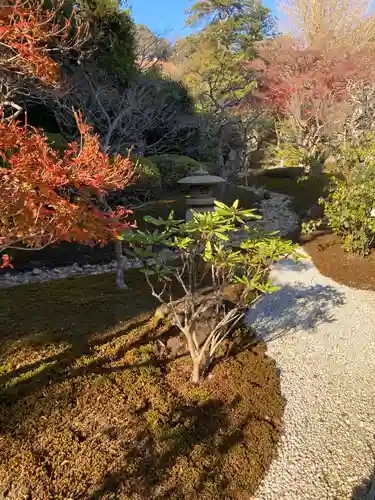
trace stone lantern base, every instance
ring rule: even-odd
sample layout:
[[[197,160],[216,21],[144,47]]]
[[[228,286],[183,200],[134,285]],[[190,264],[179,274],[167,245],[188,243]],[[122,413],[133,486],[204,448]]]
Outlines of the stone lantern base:
[[[186,221],[190,221],[192,218],[192,211],[199,212],[210,212],[215,211],[214,198],[188,198],[186,201],[187,208],[185,217]]]

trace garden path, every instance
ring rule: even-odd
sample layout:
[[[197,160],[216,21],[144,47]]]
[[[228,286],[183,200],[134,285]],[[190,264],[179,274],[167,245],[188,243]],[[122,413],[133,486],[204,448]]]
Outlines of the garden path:
[[[279,447],[279,452],[256,496],[256,500],[350,500],[365,499],[375,460],[375,368],[375,292],[356,290],[336,283],[319,273],[309,257],[299,263],[286,259],[274,266],[271,278],[282,288],[274,294],[265,296],[248,312],[247,320],[255,329],[258,335],[267,341],[269,355],[275,359],[280,372],[283,395],[287,402],[284,418],[285,432]]]

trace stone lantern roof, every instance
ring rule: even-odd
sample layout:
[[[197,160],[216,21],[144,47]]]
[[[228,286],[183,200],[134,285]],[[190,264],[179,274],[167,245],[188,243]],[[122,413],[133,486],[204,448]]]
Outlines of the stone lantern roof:
[[[196,171],[193,175],[183,178],[178,181],[179,184],[192,186],[197,185],[213,185],[221,183],[226,182],[223,178],[218,176],[210,175],[209,172],[205,170],[201,167],[200,169]]]

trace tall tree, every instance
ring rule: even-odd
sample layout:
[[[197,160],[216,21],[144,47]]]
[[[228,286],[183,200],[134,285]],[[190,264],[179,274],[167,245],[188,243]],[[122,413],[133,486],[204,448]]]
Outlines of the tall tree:
[[[222,23],[228,19],[232,11],[233,7],[233,0],[201,0],[194,4],[187,12],[188,16],[187,23],[188,25],[193,26],[207,21],[213,24]]]
[[[268,9],[255,0],[205,0],[195,3],[188,12],[188,17],[186,24],[190,26],[194,26],[205,22],[205,29],[210,31],[221,43],[223,47],[230,48],[231,51],[244,53],[248,56],[252,55],[253,51],[254,43],[267,37],[275,35],[275,22]]]
[[[134,24],[131,18],[130,9],[121,9],[121,3],[116,0],[78,0],[75,3],[76,8],[80,9],[81,16],[90,24],[91,46],[94,50],[94,56],[96,61],[110,73],[115,74],[123,83],[127,83],[133,76],[135,72],[135,53]]]
[[[195,96],[201,110],[210,113],[214,118],[214,134],[218,142],[217,163],[223,176],[228,176],[235,169],[242,170],[247,155],[249,138],[253,139],[259,135],[255,131],[260,117],[259,108],[247,106],[247,115],[239,115],[236,111],[240,102],[254,87],[253,71],[243,62],[254,56],[256,43],[272,35],[274,31],[274,22],[267,9],[254,0],[210,0],[196,3],[189,12],[187,24],[192,25],[206,21],[206,26],[197,34],[189,37],[188,44],[179,43],[178,52],[184,68],[184,79]]]
[[[135,25],[135,41],[136,57],[138,66],[141,70],[148,69],[159,61],[164,61],[168,59],[171,53],[171,44],[167,38],[158,35],[152,32],[147,26],[141,24]]]
[[[375,19],[371,12],[372,0],[279,0],[280,11],[284,13],[285,28],[295,36],[302,39],[310,45],[315,44],[323,40],[340,44],[351,50],[361,50],[363,46],[374,41],[375,35]]]

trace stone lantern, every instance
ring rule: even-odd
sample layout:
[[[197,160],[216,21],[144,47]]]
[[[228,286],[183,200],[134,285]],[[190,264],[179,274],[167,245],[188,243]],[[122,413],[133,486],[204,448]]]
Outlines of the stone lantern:
[[[192,175],[179,180],[178,184],[189,187],[190,197],[186,199],[186,204],[187,208],[186,213],[186,220],[188,221],[192,219],[192,211],[203,212],[207,212],[214,211],[215,209],[213,193],[214,187],[222,183],[226,182],[224,179],[218,176],[211,175],[205,170],[201,168]]]

